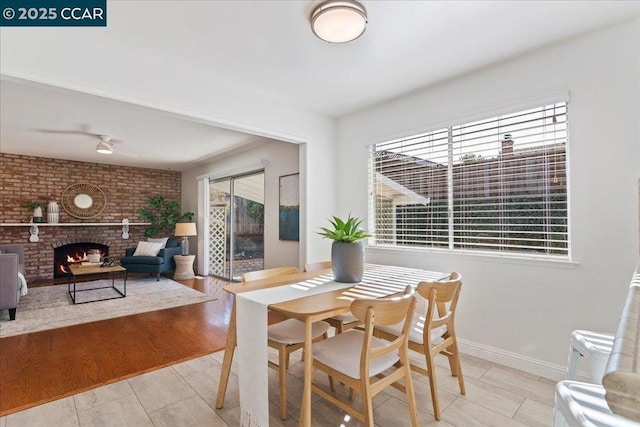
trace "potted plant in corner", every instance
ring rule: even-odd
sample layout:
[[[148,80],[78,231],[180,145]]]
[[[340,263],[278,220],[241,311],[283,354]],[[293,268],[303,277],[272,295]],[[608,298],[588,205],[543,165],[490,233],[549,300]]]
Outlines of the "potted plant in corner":
[[[362,239],[372,236],[365,231],[359,228],[359,224],[363,221],[350,215],[345,221],[335,216],[330,221],[334,229],[321,227],[322,232],[317,233],[322,236],[333,240],[331,257],[334,280],[338,282],[353,283],[359,282],[362,280],[364,268],[364,245]]]
[[[188,212],[182,213],[180,205],[177,201],[168,200],[162,195],[158,194],[147,198],[146,202],[149,208],[138,210],[138,216],[142,221],[151,223],[144,232],[144,237],[151,237],[159,235],[163,233],[171,235],[173,234],[176,223],[183,222],[191,222],[194,216],[194,212]]]

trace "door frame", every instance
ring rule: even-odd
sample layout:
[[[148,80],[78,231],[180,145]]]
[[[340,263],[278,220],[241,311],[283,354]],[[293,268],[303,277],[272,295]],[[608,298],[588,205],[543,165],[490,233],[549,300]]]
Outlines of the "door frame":
[[[198,177],[198,210],[201,229],[206,231],[202,233],[203,237],[199,242],[198,253],[203,262],[198,264],[198,273],[205,276],[212,275],[209,266],[209,231],[210,223],[209,219],[210,201],[210,184],[216,182],[230,180],[230,216],[229,233],[230,237],[229,242],[229,277],[222,277],[223,279],[233,281],[233,277],[235,250],[234,225],[235,215],[235,211],[233,207],[234,199],[234,181],[244,177],[261,174],[263,175],[263,183],[266,176],[265,165],[261,163],[260,168],[245,170],[242,172],[236,171],[228,175],[220,174],[219,176],[213,175]],[[263,251],[263,264],[265,256]],[[266,191],[263,185],[263,193]],[[264,229],[263,231],[263,240],[264,238]]]

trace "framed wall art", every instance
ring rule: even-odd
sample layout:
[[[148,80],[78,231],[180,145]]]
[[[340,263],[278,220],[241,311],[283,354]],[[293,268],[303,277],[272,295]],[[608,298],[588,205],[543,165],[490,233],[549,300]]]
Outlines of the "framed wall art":
[[[280,176],[279,181],[279,240],[299,241],[299,173]]]

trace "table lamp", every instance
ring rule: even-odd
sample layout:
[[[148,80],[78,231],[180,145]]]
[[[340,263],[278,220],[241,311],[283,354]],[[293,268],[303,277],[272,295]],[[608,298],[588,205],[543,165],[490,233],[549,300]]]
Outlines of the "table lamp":
[[[188,236],[197,236],[196,227],[196,223],[175,223],[175,236],[182,237],[182,255],[185,256],[189,254],[189,245]]]

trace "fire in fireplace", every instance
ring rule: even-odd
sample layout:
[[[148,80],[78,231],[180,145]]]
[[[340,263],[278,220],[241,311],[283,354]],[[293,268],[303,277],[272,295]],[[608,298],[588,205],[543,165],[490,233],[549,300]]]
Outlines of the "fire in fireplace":
[[[76,243],[71,243],[54,248],[54,278],[61,278],[69,276],[69,265],[76,263],[87,262],[88,260],[87,256],[90,250],[97,249],[100,253],[100,257],[101,259],[109,255],[109,247],[103,244],[90,242],[80,242]]]

